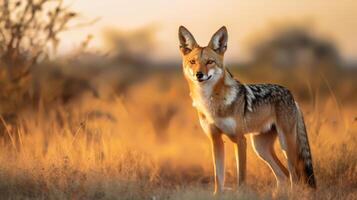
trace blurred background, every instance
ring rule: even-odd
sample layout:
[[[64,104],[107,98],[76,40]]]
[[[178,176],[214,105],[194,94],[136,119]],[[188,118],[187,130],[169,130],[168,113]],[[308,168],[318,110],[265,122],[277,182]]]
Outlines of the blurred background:
[[[187,182],[206,185],[212,184],[209,143],[200,129],[195,111],[191,106],[188,89],[181,70],[181,57],[178,46],[178,26],[183,25],[191,31],[200,45],[205,46],[214,32],[224,25],[228,28],[229,37],[225,63],[236,78],[245,83],[276,83],[288,87],[302,105],[307,123],[313,150],[316,154],[317,176],[325,191],[332,191],[329,185],[344,180],[337,186],[346,196],[328,193],[330,198],[355,198],[357,152],[355,152],[357,122],[356,103],[357,93],[357,1],[349,0],[332,1],[314,0],[291,1],[259,0],[242,1],[226,0],[218,1],[210,0],[206,1],[186,0],[176,1],[154,0],[150,1],[90,0],[1,0],[0,5],[0,124],[1,144],[4,150],[0,154],[2,180],[11,180],[7,182],[0,182],[1,194],[10,198],[20,188],[19,198],[29,195],[51,197],[72,197],[77,194],[85,198],[109,197],[114,194],[131,195],[119,184],[129,182],[129,191],[141,191],[143,187],[148,189],[142,195],[167,195],[166,192],[156,192],[162,186],[178,187]],[[252,166],[259,166],[260,171],[249,170],[252,184],[264,177],[262,183],[253,187],[274,186],[273,176],[266,176],[269,169],[252,158]],[[233,182],[234,166],[229,164],[228,181]],[[109,181],[115,183],[113,187],[104,185]],[[327,147],[340,153],[331,154]],[[178,194],[177,199],[189,199]],[[23,189],[31,186],[32,190]]]
[[[227,26],[229,31],[229,50],[226,54],[226,64],[239,78],[262,82],[270,80],[277,82],[285,81],[295,86],[311,96],[316,87],[311,85],[324,79],[323,88],[328,84],[334,92],[339,91],[346,94],[339,94],[341,100],[354,99],[355,84],[345,82],[353,81],[357,65],[356,18],[357,4],[353,1],[286,1],[282,2],[270,1],[263,3],[259,1],[240,2],[227,0],[220,2],[178,1],[170,2],[158,0],[149,2],[133,1],[118,1],[104,0],[99,2],[94,0],[84,1],[12,1],[2,2],[1,35],[1,72],[3,79],[2,87],[11,91],[2,94],[8,97],[13,93],[22,93],[32,99],[47,98],[51,101],[60,99],[66,101],[88,90],[98,98],[110,95],[123,95],[131,85],[144,80],[154,74],[164,74],[181,78],[180,54],[178,50],[177,29],[178,25],[185,25],[195,36],[199,44],[206,45],[214,32],[223,25]],[[54,83],[62,90],[51,91],[42,87],[50,87]],[[17,108],[21,106],[11,100],[11,104]],[[23,89],[19,84],[24,84],[27,89]],[[289,73],[297,69],[300,73]],[[4,102],[9,98],[3,97]],[[4,80],[10,79],[8,83]]]

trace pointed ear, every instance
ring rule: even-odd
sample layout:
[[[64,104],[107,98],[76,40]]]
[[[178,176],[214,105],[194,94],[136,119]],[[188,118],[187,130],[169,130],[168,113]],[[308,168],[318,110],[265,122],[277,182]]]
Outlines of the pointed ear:
[[[210,41],[208,46],[219,54],[223,55],[225,52],[227,48],[227,44],[228,36],[227,30],[225,26],[223,26],[213,35]]]
[[[191,52],[194,47],[198,46],[193,36],[184,26],[181,26],[180,25],[178,34],[180,43],[180,48],[181,52],[185,55]]]

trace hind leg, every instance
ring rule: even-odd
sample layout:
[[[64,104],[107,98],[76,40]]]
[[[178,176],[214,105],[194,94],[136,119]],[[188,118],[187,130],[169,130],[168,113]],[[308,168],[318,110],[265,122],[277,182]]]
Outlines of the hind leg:
[[[275,177],[277,182],[277,187],[279,188],[281,184],[287,181],[288,179],[288,172],[287,170],[276,156],[273,145],[276,138],[277,134],[275,129],[273,129],[269,131],[268,132],[257,135],[251,135],[252,143],[253,148],[256,153],[270,168],[274,174]]]
[[[295,184],[299,181],[299,177],[297,171],[297,163],[298,159],[297,154],[296,138],[294,130],[294,128],[288,128],[290,127],[285,125],[278,128],[278,131],[280,143],[284,154],[287,160],[288,168],[290,177],[291,187],[292,189],[294,184]]]

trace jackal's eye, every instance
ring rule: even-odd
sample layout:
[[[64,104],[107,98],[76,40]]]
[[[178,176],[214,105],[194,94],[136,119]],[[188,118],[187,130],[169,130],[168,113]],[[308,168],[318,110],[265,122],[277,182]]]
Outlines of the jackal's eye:
[[[213,60],[208,60],[206,63],[206,65],[210,65],[216,62]]]
[[[190,62],[189,60],[190,64],[195,64],[196,63],[195,60],[190,60]]]

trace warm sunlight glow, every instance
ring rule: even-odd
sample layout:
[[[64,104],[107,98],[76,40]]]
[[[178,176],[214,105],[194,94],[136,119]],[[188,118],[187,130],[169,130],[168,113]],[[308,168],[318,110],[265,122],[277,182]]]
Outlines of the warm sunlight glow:
[[[311,200],[319,199],[350,200],[357,198],[357,0],[347,0],[179,0],[0,0],[0,199],[66,199],[110,200],[114,199],[141,200],[294,199]]]
[[[83,15],[83,20],[93,19],[99,16],[100,20],[93,26],[77,30],[74,30],[64,34],[63,51],[70,49],[82,38],[83,34],[90,32],[95,35],[92,46],[99,48],[103,47],[101,38],[102,30],[109,27],[116,29],[132,29],[134,30],[143,26],[154,25],[158,27],[157,33],[158,45],[155,54],[156,59],[177,59],[177,27],[183,24],[199,36],[199,43],[204,44],[208,42],[211,33],[224,24],[229,27],[230,41],[228,59],[234,60],[238,58],[242,59],[246,58],[248,53],[246,49],[245,42],[250,35],[262,30],[268,23],[275,22],[296,21],[310,24],[314,30],[331,39],[336,42],[341,49],[344,57],[351,59],[357,57],[357,41],[356,37],[357,31],[357,2],[349,0],[336,1],[326,1],[322,0],[312,1],[307,0],[299,1],[287,0],[289,1],[281,1],[269,0],[264,2],[257,0],[246,1],[226,0],[221,1],[209,0],[204,2],[197,0],[176,0],[172,1],[162,0],[144,1],[134,0],[130,1],[124,0],[65,0]]]

